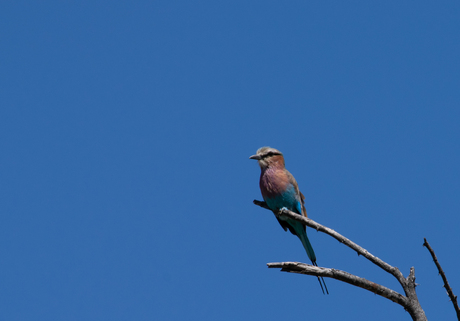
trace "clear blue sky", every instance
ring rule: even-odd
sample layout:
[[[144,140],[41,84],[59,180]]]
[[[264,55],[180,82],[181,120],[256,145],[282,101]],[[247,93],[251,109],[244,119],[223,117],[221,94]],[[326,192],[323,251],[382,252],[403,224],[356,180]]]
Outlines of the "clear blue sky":
[[[411,266],[415,266],[419,298],[429,320],[454,320],[456,316],[428,252],[422,245],[425,236],[434,248],[456,294],[460,296],[459,259],[460,229],[460,4],[456,1],[387,1],[383,3],[364,1],[288,1],[90,1],[5,1],[0,4],[0,188],[0,320],[236,320],[411,320],[402,307],[364,290],[327,278],[330,296],[322,295],[316,278],[279,272],[266,268],[266,262],[309,261],[299,239],[283,231],[271,213],[252,204],[252,199],[261,199],[258,184],[260,168],[247,157],[266,144],[284,152],[287,167],[297,179],[311,218],[340,232],[408,275]],[[345,270],[401,291],[395,280],[329,236],[308,230],[320,266]]]

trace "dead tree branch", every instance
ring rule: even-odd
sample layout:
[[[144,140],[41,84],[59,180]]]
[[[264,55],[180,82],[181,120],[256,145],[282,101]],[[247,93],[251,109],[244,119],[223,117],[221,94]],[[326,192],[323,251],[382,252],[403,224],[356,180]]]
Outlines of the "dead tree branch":
[[[433,249],[432,249],[430,245],[427,241],[425,237],[423,245],[427,248],[431,255],[440,275],[441,275],[442,279],[444,283],[444,287],[446,290],[450,299],[452,302],[457,315],[457,319],[460,321],[460,309],[458,305],[457,298],[454,294],[449,284],[445,274],[439,262],[438,261]]]
[[[286,217],[297,221],[316,230],[327,234],[349,247],[382,269],[395,277],[401,285],[405,293],[405,296],[395,291],[373,282],[349,273],[339,270],[313,266],[308,264],[294,262],[268,263],[268,268],[280,268],[286,272],[296,273],[333,278],[365,289],[401,305],[411,316],[414,321],[426,321],[427,319],[417,297],[415,289],[415,282],[414,267],[411,268],[409,276],[405,278],[398,268],[392,266],[370,253],[365,249],[335,231],[312,220],[285,209],[276,214],[279,217]],[[254,200],[254,204],[269,209],[265,202]]]
[[[303,263],[295,262],[281,262],[279,263],[269,263],[267,264],[269,268],[281,268],[281,271],[295,273],[318,276],[333,278],[370,291],[388,299],[403,306],[407,304],[407,298],[397,292],[386,287],[344,271],[328,268],[318,267]]]

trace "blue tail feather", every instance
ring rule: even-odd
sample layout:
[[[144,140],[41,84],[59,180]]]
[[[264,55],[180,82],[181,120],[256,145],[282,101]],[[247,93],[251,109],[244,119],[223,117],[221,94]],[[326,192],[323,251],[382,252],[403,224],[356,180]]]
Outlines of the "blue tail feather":
[[[317,266],[316,261],[316,256],[311,244],[306,234],[306,230],[304,226],[300,223],[295,221],[296,222],[290,221],[292,222],[289,222],[293,227],[296,232],[297,237],[298,236],[302,243],[306,251],[309,258],[314,266]],[[323,293],[329,294],[327,287],[323,278],[324,277],[318,277],[318,280],[320,284]],[[325,288],[326,292],[324,290]]]
[[[291,221],[289,222],[296,232],[297,237],[298,236],[302,243],[306,251],[309,258],[312,262],[316,262],[316,256],[311,244],[306,234],[305,226],[300,223],[296,221]]]

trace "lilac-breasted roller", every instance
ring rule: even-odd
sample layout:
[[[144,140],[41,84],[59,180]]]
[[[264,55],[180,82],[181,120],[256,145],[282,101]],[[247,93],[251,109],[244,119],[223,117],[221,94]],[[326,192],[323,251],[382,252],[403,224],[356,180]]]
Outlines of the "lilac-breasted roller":
[[[304,201],[305,197],[299,190],[297,182],[290,172],[286,169],[283,154],[279,151],[273,148],[267,147],[262,147],[257,150],[256,154],[249,158],[257,160],[261,169],[261,173],[259,185],[263,198],[267,205],[274,213],[278,221],[284,230],[288,230],[299,238],[303,245],[309,258],[314,266],[317,266],[315,253],[307,236],[306,231],[306,226],[297,221],[287,218],[277,217],[279,210],[285,208],[298,214],[307,217]],[[324,294],[323,283],[327,294],[328,291],[323,278],[318,278]]]

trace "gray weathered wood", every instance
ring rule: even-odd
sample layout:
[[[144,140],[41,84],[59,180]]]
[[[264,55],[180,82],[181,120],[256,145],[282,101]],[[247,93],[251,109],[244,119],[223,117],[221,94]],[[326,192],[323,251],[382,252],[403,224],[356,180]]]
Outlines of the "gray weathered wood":
[[[284,216],[300,222],[305,225],[327,234],[331,236],[343,244],[349,247],[382,269],[395,277],[403,288],[405,296],[393,290],[376,283],[341,270],[321,267],[316,267],[305,263],[293,262],[267,263],[269,268],[281,268],[281,271],[293,273],[305,274],[320,277],[330,277],[365,289],[401,305],[411,316],[414,321],[426,321],[427,319],[424,312],[419,303],[415,289],[416,285],[414,268],[412,267],[407,278],[400,272],[398,268],[394,267],[368,252],[368,251],[337,232],[310,219],[285,209],[276,214],[277,217]],[[265,202],[254,200],[254,204],[269,209]]]

